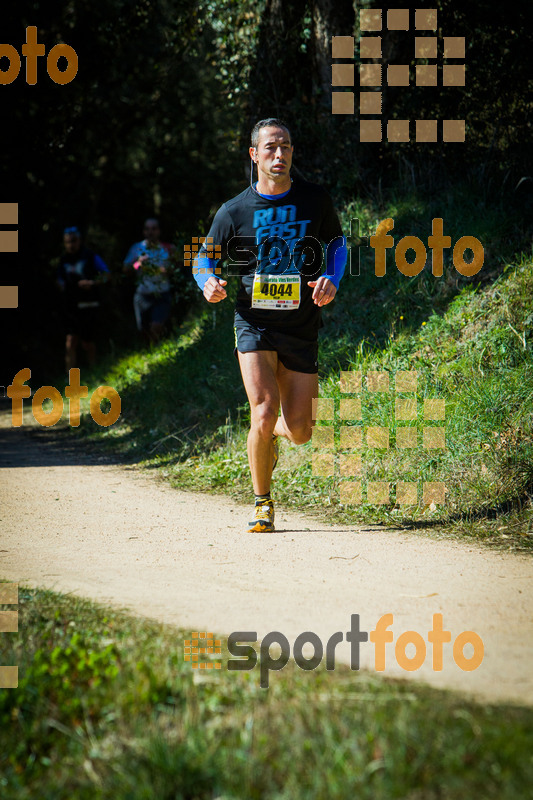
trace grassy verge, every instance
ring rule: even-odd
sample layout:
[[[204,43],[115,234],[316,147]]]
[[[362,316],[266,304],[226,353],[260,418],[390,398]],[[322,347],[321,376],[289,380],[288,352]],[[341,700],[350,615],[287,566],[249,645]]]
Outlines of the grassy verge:
[[[71,596],[21,589],[19,595],[19,633],[4,634],[0,641],[0,663],[19,665],[19,689],[0,690],[0,792],[3,800],[153,800],[223,800],[300,800],[349,798],[431,800],[482,797],[486,800],[526,797],[533,782],[533,710],[524,708],[475,704],[453,694],[410,683],[392,681],[340,667],[333,672],[304,672],[290,665],[274,676],[269,690],[260,689],[257,672],[227,672],[225,655],[221,671],[199,674],[183,661],[183,642],[188,633],[126,615]]]
[[[392,197],[387,204],[353,203],[343,211],[344,229],[349,230],[349,219],[359,218],[362,234],[375,228],[377,220],[392,216],[396,241],[408,233],[427,241],[433,216],[443,216],[452,244],[465,234],[478,237],[485,247],[485,265],[474,279],[459,275],[447,249],[443,277],[436,279],[428,267],[413,279],[400,274],[390,257],[386,277],[374,276],[373,251],[361,246],[361,274],[346,276],[334,306],[325,313],[326,325],[321,335],[321,396],[335,399],[334,419],[336,448],[340,448],[340,370],[386,372],[390,381],[388,392],[371,393],[363,380],[362,420],[346,423],[364,428],[380,426],[389,430],[389,448],[367,448],[363,434],[362,461],[362,497],[359,506],[341,502],[343,476],[319,477],[312,470],[313,443],[297,448],[284,444],[272,491],[278,502],[347,523],[370,521],[466,536],[513,549],[527,550],[533,547],[533,515],[531,501],[533,482],[533,368],[531,336],[533,317],[533,262],[530,255],[512,255],[526,239],[520,215],[495,202],[474,187],[459,187],[446,198]],[[193,490],[225,492],[248,502],[250,481],[245,449],[250,412],[233,352],[232,299],[237,285],[232,281],[229,301],[212,308],[201,304],[176,336],[150,351],[128,353],[99,372],[122,395],[122,420],[108,429],[99,429],[89,420],[82,429],[115,450],[134,454],[147,469],[155,469],[176,486]],[[395,393],[395,375],[401,371],[417,371],[417,394]],[[416,398],[416,418],[407,423],[396,421],[395,400]],[[425,447],[422,428],[444,426],[446,449]],[[416,449],[397,448],[398,429],[407,424],[418,428]],[[438,398],[445,400],[445,421],[425,420],[424,401]],[[376,504],[367,492],[369,482],[389,483],[388,502]],[[445,504],[424,497],[424,483],[437,483],[445,487]],[[398,481],[416,484],[417,499],[406,505],[397,492]]]

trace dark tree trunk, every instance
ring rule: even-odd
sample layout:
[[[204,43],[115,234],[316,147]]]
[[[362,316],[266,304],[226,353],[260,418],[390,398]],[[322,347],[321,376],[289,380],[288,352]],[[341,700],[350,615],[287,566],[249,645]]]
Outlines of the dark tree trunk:
[[[355,18],[355,12],[353,4],[348,0],[314,0],[312,5],[314,65],[314,81],[320,104],[329,106],[331,102],[331,66],[332,62],[331,49],[331,36],[354,36]]]
[[[310,94],[312,65],[308,54],[302,49],[304,22],[308,8],[308,0],[298,0],[288,3],[283,0],[268,0],[260,27],[257,61],[251,83],[250,112],[253,121],[266,116],[286,116],[297,98],[304,94]]]
[[[289,3],[284,0],[267,0],[260,28],[256,62],[251,77],[249,129],[260,118],[275,116],[285,119],[291,128],[295,145],[294,170],[311,180],[323,181],[332,189],[341,182],[339,176],[348,164],[354,165],[358,130],[356,115],[333,116],[331,112],[331,36],[354,36],[355,12],[351,0],[298,0]]]

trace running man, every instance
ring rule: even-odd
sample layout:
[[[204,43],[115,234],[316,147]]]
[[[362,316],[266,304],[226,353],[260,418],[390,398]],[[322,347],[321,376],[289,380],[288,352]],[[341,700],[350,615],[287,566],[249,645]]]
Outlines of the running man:
[[[236,352],[251,411],[251,426],[248,438],[248,456],[255,496],[255,515],[248,528],[249,532],[274,532],[274,507],[270,493],[272,472],[278,460],[278,436],[285,437],[295,444],[303,444],[311,438],[313,421],[312,400],[318,396],[318,331],[321,326],[321,308],[334,299],[347,259],[346,241],[330,197],[320,186],[290,176],[293,148],[290,130],[281,120],[270,118],[256,122],[251,135],[250,157],[258,171],[258,181],[229,201],[218,209],[207,238],[230,256],[230,273],[239,274],[241,279],[235,310]],[[214,274],[219,259],[209,258],[203,244],[193,274],[208,303],[218,303],[225,299],[227,281]],[[321,242],[327,244],[326,265],[324,270],[324,253]]]
[[[143,231],[145,238],[131,246],[123,262],[125,270],[132,267],[136,270],[138,283],[133,300],[134,310],[137,327],[149,343],[157,343],[163,334],[164,328],[171,314],[172,296],[169,274],[173,245],[161,242],[159,221],[154,218],[147,218],[144,223]]]
[[[78,345],[80,341],[90,366],[96,364],[96,348],[95,339],[102,322],[101,315],[100,288],[110,277],[109,268],[97,254],[82,245],[80,230],[76,227],[66,227],[63,233],[64,252],[60,259],[57,271],[56,282],[63,295],[63,309],[66,329],[65,352],[65,363],[67,374],[77,363]]]

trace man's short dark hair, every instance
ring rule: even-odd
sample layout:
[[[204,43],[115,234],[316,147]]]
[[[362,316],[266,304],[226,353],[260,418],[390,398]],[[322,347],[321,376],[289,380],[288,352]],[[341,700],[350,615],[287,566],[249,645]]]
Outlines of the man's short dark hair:
[[[267,127],[277,127],[285,129],[289,135],[289,138],[292,145],[292,138],[291,133],[287,125],[284,121],[277,118],[266,118],[257,122],[251,132],[251,146],[257,148],[259,140],[259,133],[262,128]]]

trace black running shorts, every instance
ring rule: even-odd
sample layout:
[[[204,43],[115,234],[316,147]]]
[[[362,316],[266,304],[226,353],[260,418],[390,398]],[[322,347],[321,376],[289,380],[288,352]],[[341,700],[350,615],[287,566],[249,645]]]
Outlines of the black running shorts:
[[[236,345],[234,353],[237,358],[237,351],[243,353],[259,351],[275,351],[282,364],[289,370],[309,374],[314,374],[318,372],[317,360],[318,356],[318,342],[303,340],[295,336],[282,332],[260,327],[256,327],[241,319],[235,321],[235,341]]]

